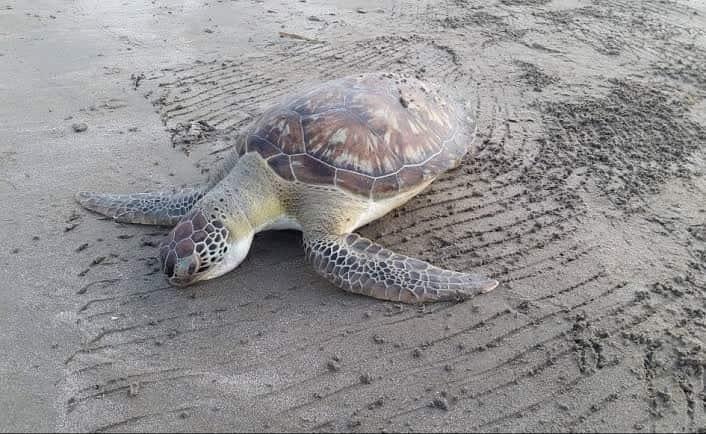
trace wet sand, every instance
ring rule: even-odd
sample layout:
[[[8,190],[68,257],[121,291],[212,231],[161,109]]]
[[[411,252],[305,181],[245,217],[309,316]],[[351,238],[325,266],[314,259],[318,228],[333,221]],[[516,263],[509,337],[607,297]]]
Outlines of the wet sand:
[[[0,417],[3,430],[120,431],[262,431],[694,431],[706,428],[706,298],[706,4],[694,1],[354,1],[199,1],[142,3],[23,1],[0,2],[0,222],[3,226],[0,269]],[[419,307],[389,303],[344,293],[317,276],[305,263],[299,233],[287,231],[258,234],[249,257],[236,271],[182,291],[168,287],[158,269],[155,248],[168,229],[119,224],[81,209],[72,199],[75,191],[135,192],[198,182],[229,152],[236,133],[281,96],[316,81],[374,70],[400,71],[447,85],[458,100],[470,103],[480,126],[476,152],[407,205],[362,229],[360,233],[398,251],[448,268],[490,274],[502,283],[495,291],[464,303],[443,303]]]

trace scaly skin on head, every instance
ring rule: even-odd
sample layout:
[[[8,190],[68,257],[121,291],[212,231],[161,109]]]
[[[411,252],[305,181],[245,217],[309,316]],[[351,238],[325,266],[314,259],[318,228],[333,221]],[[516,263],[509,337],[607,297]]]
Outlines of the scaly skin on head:
[[[160,258],[163,271],[171,285],[183,287],[198,281],[217,277],[238,266],[247,255],[253,238],[254,232],[244,216],[240,219],[227,218],[217,210],[204,206],[197,206],[177,224],[160,246]],[[240,220],[237,224],[234,220]]]
[[[247,256],[254,234],[266,226],[268,222],[280,216],[282,212],[277,192],[262,185],[258,187],[255,183],[264,181],[262,163],[253,158],[245,157],[235,165],[239,167],[234,170],[208,192],[176,226],[162,243],[160,247],[160,257],[163,271],[171,285],[183,287],[199,281],[215,278],[237,267]]]
[[[176,226],[160,246],[160,256],[162,268],[171,284],[178,286],[188,285],[222,261],[229,248],[226,242],[229,234],[221,220],[209,220],[203,210],[197,208],[188,213]]]
[[[255,233],[247,217],[239,207],[237,201],[226,201],[216,197],[219,189],[206,195],[176,226],[162,243],[159,252],[163,271],[170,283],[176,286],[186,286],[198,281],[217,277],[237,267],[247,255]]]

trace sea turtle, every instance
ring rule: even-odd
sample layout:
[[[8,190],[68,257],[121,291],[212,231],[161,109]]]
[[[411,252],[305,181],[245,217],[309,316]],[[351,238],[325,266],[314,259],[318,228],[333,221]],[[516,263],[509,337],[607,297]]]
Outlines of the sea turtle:
[[[172,285],[183,286],[222,275],[238,266],[245,259],[256,232],[274,229],[296,229],[302,231],[305,256],[317,272],[344,290],[386,300],[415,303],[467,298],[496,288],[498,281],[481,276],[441,269],[426,262],[396,253],[354,233],[356,229],[380,217],[406,202],[425,188],[441,173],[458,165],[473,143],[476,125],[459,106],[443,96],[439,88],[402,74],[380,72],[349,76],[323,83],[285,98],[267,110],[236,139],[234,158],[205,186],[173,191],[119,195],[79,192],[76,197],[83,206],[122,222],[163,225],[176,225],[159,247],[162,269]]]

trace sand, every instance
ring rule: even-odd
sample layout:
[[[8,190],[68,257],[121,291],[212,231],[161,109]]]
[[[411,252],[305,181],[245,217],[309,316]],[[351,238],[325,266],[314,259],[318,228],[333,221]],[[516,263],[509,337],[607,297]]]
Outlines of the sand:
[[[263,431],[694,431],[706,429],[706,272],[706,4],[698,1],[557,0],[441,1],[215,1],[156,2],[7,0],[0,2],[0,326],[0,425],[2,430],[117,431]],[[81,209],[72,199],[76,191],[134,192],[199,182],[230,150],[237,132],[279,97],[315,81],[375,70],[401,71],[447,85],[457,99],[469,103],[480,129],[475,152],[411,202],[360,231],[390,248],[448,268],[488,274],[502,282],[495,291],[463,303],[444,303],[420,307],[383,302],[345,293],[318,277],[305,263],[298,232],[269,232],[257,236],[249,257],[235,272],[181,291],[169,287],[159,272],[155,248],[168,229],[119,224]]]

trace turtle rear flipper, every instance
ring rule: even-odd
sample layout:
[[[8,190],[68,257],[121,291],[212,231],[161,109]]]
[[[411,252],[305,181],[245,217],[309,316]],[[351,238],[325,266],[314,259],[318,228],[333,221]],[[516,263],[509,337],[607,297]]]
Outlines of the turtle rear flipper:
[[[350,233],[338,236],[334,235],[305,235],[304,241],[307,259],[311,262],[317,272],[344,290],[369,296],[380,299],[410,303],[419,303],[449,300],[463,300],[492,290],[499,284],[496,280],[472,274],[462,273],[440,268],[423,261],[396,253],[356,234]]]
[[[174,225],[205,195],[207,187],[197,187],[195,188],[187,188],[176,191],[169,190],[145,193],[125,194],[112,194],[89,192],[80,192],[76,194],[75,198],[83,207],[112,218],[119,222],[153,225],[162,225],[169,226]]]

